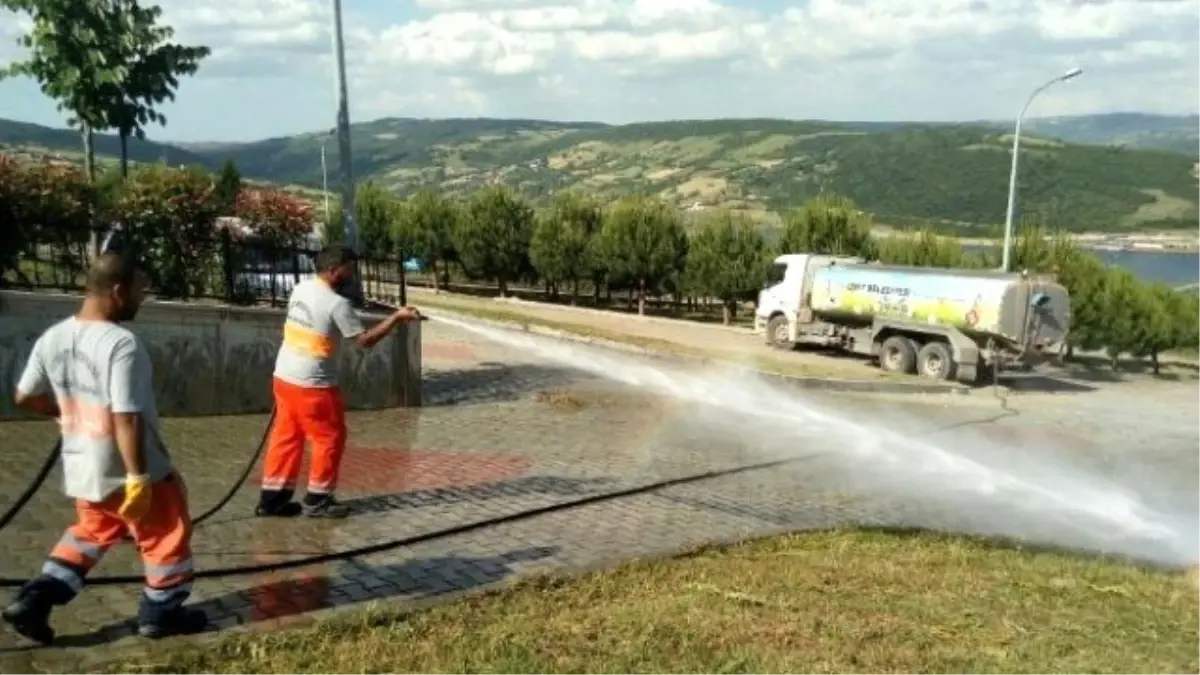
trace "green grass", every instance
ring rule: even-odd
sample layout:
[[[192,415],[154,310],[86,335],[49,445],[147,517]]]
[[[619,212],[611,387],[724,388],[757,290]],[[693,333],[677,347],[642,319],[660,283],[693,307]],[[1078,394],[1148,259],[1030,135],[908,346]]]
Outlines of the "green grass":
[[[673,559],[638,562],[574,578],[538,578],[426,610],[377,609],[334,618],[303,629],[228,638],[200,650],[178,651],[169,648],[108,666],[108,672],[385,672],[602,673],[653,672],[1093,672],[1098,673],[1197,672],[1198,606],[1195,577],[1140,569],[1117,562],[1011,548],[991,542],[947,536],[866,531],[832,531],[770,539],[726,548],[711,548]]]

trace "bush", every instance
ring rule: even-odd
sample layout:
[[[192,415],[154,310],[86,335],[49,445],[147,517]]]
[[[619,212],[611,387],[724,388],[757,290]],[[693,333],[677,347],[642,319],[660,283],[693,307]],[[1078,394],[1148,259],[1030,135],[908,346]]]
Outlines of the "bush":
[[[209,286],[218,248],[218,240],[215,223],[221,212],[221,201],[215,190],[212,176],[197,169],[173,170],[158,165],[136,168],[123,185],[117,204],[119,218],[128,229],[129,241],[133,250],[143,256],[152,282],[161,297],[184,299],[204,294]]]

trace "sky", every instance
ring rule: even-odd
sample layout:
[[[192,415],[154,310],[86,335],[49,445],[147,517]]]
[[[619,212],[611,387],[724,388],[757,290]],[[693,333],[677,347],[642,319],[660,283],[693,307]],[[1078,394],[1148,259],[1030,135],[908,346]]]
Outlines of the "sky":
[[[1084,75],[1049,88],[1029,109],[1032,117],[1125,111],[1183,114],[1196,112],[1200,95],[1200,4],[1195,0],[342,0],[352,122],[387,117],[496,117],[625,122],[688,118],[759,117],[875,121],[1013,119],[1034,88],[1078,65]],[[332,12],[328,0],[159,0],[179,42],[208,45],[213,51],[197,75],[182,81],[176,101],[163,107],[169,124],[147,129],[150,138],[180,141],[248,141],[333,127],[336,107],[332,52]],[[0,81],[0,117],[62,127],[65,118],[31,81]],[[22,56],[14,40],[29,27],[26,18],[0,11],[0,64]]]

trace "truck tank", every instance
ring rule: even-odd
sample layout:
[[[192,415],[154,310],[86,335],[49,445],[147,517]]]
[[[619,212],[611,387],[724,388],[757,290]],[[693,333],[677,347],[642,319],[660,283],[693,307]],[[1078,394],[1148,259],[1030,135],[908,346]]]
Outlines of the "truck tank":
[[[810,307],[817,316],[864,322],[878,317],[953,326],[967,334],[995,337],[1018,346],[1046,347],[1061,342],[1069,330],[1070,302],[1067,290],[1050,277],[988,271],[908,267],[861,263],[834,265],[816,270],[812,277]]]

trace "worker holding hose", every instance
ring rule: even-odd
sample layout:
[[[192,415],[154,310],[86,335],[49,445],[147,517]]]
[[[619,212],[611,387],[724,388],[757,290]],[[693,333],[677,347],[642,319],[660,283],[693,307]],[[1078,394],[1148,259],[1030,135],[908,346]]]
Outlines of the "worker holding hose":
[[[342,396],[339,385],[337,363],[341,340],[349,340],[367,350],[385,338],[397,325],[421,319],[415,308],[401,308],[368,330],[364,327],[347,298],[335,291],[353,278],[357,256],[351,248],[330,245],[316,256],[317,277],[297,284],[290,295],[281,344],[273,373],[274,419],[269,438],[260,497],[255,512],[259,517],[293,517],[304,513],[312,517],[341,518],[349,515],[349,509],[336,501],[334,494],[347,437]],[[294,500],[306,439],[313,445],[306,493],[302,503]]]
[[[160,440],[150,356],[135,334],[120,324],[134,318],[144,297],[145,277],[132,259],[112,252],[97,256],[86,277],[86,295],[77,314],[50,327],[36,341],[17,387],[15,404],[28,411],[59,418],[65,493],[76,500],[77,522],[69,527],[50,552],[39,576],[25,584],[1,616],[23,636],[47,645],[55,635],[48,622],[53,607],[70,602],[83,587],[88,573],[108,550],[129,532],[139,548],[146,576],[138,613],[138,633],[149,638],[201,630],[207,621],[204,612],[182,606],[190,594],[194,571],[191,547],[192,528],[185,487]]]

